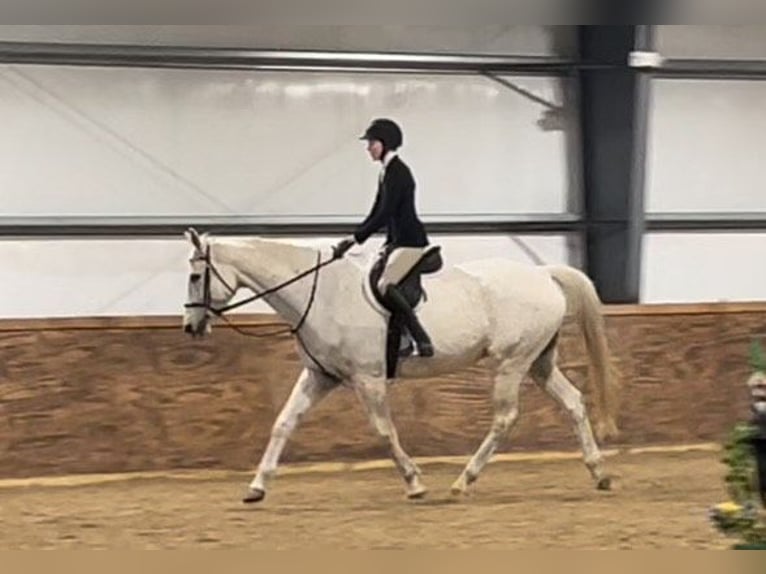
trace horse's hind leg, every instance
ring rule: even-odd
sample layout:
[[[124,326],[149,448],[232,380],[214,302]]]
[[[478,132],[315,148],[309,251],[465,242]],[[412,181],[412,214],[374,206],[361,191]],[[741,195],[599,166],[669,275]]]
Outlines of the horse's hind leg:
[[[574,425],[575,432],[582,449],[584,462],[595,482],[599,490],[609,490],[611,486],[611,479],[603,473],[603,457],[594,438],[581,392],[570,382],[556,366],[556,346],[552,345],[535,361],[531,369],[530,373],[535,382],[539,385],[570,414]]]
[[[494,421],[484,440],[451,488],[452,493],[457,495],[466,492],[471,484],[477,480],[480,473],[498,447],[510,432],[518,417],[518,401],[520,385],[527,371],[529,363],[516,358],[504,360],[497,368],[494,377],[493,401],[494,409]]]

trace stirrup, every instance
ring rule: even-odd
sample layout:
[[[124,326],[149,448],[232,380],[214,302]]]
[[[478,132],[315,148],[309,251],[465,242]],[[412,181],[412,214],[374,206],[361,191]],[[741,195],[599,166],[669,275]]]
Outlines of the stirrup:
[[[410,337],[402,336],[402,341],[399,346],[398,353],[399,358],[419,357],[428,358],[433,356],[433,347],[432,343],[426,343],[430,348],[430,353],[427,352],[426,355],[422,355],[420,351],[420,347],[418,343]]]
[[[433,344],[427,336],[427,340],[420,342],[413,336],[408,336],[407,346],[403,349],[400,345],[400,357],[402,352],[406,351],[408,356],[425,358],[432,357],[434,354]],[[426,345],[427,349],[425,354],[421,354],[421,347]]]
[[[416,342],[415,348],[412,356],[416,356],[424,358],[429,358],[434,356],[434,349],[432,343],[426,343],[427,347],[427,351],[424,355],[421,351],[420,345]]]
[[[406,358],[412,356],[416,353],[416,349],[414,345],[411,340],[407,339],[406,343],[404,345],[400,344],[398,351],[399,358]]]

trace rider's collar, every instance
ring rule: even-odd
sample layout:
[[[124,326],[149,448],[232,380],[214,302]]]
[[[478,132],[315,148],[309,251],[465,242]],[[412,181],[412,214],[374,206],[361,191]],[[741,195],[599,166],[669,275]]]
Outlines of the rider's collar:
[[[390,150],[392,151],[388,151],[383,159],[382,165],[384,170],[392,160],[398,155],[396,151],[394,150]]]

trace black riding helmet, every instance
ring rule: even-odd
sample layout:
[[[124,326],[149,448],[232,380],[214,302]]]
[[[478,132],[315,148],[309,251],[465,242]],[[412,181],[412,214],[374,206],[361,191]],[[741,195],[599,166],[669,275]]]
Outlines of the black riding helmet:
[[[380,118],[373,121],[360,139],[363,140],[376,140],[381,141],[386,150],[395,150],[401,146],[403,142],[403,138],[402,131],[398,125],[392,120],[384,118]]]

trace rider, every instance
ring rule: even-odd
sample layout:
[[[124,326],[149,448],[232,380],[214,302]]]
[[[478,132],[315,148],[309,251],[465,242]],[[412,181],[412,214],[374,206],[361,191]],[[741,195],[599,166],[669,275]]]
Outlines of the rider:
[[[375,202],[369,215],[357,228],[353,236],[342,240],[334,247],[335,257],[341,257],[355,244],[362,244],[374,233],[385,226],[388,231],[383,253],[390,253],[378,284],[379,291],[405,320],[407,328],[414,338],[419,356],[430,357],[434,353],[431,341],[400,289],[398,284],[420,260],[429,244],[425,229],[416,212],[415,203],[415,181],[408,166],[399,158],[397,150],[404,142],[401,128],[391,119],[375,119],[359,139],[368,141],[367,149],[373,161],[380,161],[382,165]]]

